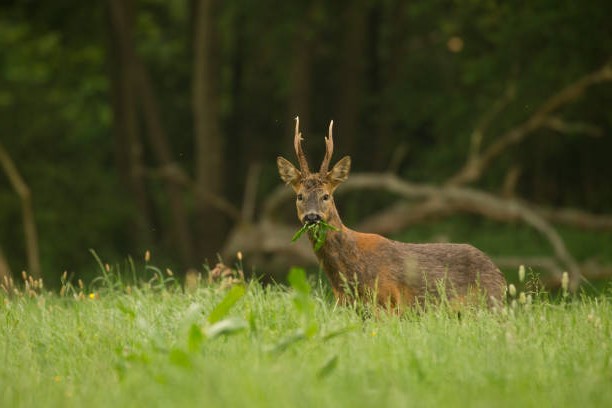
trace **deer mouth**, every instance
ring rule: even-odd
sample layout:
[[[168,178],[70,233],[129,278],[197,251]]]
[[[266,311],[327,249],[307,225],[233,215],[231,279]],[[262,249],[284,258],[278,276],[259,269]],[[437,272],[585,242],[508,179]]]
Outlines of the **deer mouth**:
[[[314,213],[310,213],[305,215],[302,220],[304,225],[309,225],[316,224],[322,221],[322,217],[318,214]]]

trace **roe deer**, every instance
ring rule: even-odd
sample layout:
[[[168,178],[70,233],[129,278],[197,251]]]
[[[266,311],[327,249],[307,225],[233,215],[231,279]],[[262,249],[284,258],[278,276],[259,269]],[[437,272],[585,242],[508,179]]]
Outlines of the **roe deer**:
[[[427,294],[439,299],[445,295],[450,302],[463,302],[475,295],[484,296],[488,305],[493,306],[505,297],[506,282],[500,270],[483,252],[468,244],[448,244],[442,243],[416,244],[397,242],[375,234],[356,232],[343,225],[335,205],[333,195],[335,189],[348,178],[351,161],[349,156],[343,157],[332,169],[328,170],[333,151],[332,120],[326,139],[326,152],[319,171],[311,173],[301,144],[302,139],[299,130],[299,118],[296,118],[294,145],[300,168],[298,169],[287,160],[279,156],[277,162],[279,173],[282,180],[296,191],[297,216],[304,225],[323,221],[335,228],[328,230],[325,241],[316,254],[331,284],[335,297],[340,301],[346,301],[349,295],[348,287],[358,296],[375,296],[376,302],[384,306],[398,307],[423,303]],[[309,233],[311,241],[316,239]]]

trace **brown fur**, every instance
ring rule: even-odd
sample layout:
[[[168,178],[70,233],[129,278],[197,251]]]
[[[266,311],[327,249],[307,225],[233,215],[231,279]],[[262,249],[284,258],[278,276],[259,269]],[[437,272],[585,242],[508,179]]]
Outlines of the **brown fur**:
[[[296,204],[298,217],[302,223],[307,215],[315,215],[335,227],[338,231],[328,231],[325,243],[316,254],[330,282],[336,297],[343,302],[350,293],[365,298],[374,294],[378,304],[396,307],[403,305],[422,304],[429,295],[435,299],[445,295],[451,302],[462,303],[480,295],[484,296],[488,305],[493,305],[504,298],[506,282],[498,267],[482,252],[469,244],[413,244],[394,241],[375,234],[356,232],[344,226],[338,214],[332,195],[336,187],[346,179],[350,170],[350,158],[347,156],[340,160],[332,170],[324,174],[298,170],[288,161],[280,157],[277,161],[281,178],[294,189],[297,195]],[[329,149],[325,158],[332,157]],[[298,132],[296,126],[296,145]]]

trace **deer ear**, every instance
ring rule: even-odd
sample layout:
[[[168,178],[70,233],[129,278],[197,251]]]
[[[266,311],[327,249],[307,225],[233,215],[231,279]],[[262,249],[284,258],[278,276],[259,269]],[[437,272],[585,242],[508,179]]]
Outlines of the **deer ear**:
[[[336,164],[332,169],[327,175],[328,182],[331,183],[333,188],[336,187],[347,179],[350,171],[351,159],[348,155],[339,160]]]
[[[301,180],[301,174],[299,170],[287,160],[279,156],[277,159],[277,164],[280,177],[287,185],[291,185],[294,189]]]

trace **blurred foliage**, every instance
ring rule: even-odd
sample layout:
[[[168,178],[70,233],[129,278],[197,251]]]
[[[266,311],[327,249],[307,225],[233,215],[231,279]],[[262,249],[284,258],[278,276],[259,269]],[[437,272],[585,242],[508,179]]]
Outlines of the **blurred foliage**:
[[[227,141],[227,199],[240,203],[249,162],[263,164],[260,198],[278,184],[273,157],[290,154],[289,130],[296,112],[287,111],[295,83],[290,71],[302,43],[310,44],[310,121],[303,125],[313,159],[322,153],[323,144],[318,142],[329,118],[336,118],[348,102],[357,104],[352,124],[337,122],[337,155],[352,154],[355,171],[385,171],[395,154],[399,173],[415,181],[442,182],[465,162],[471,132],[488,109],[512,87],[514,97],[490,125],[482,145],[487,145],[502,133],[525,120],[550,95],[610,60],[612,53],[612,32],[609,28],[609,1],[535,1],[466,0],[417,2],[387,1],[292,2],[236,0],[219,4],[219,80],[222,130]],[[128,227],[136,209],[119,176],[113,142],[111,56],[107,2],[11,0],[0,5],[0,137],[32,189],[40,237],[43,268],[50,277],[60,275],[64,269],[82,271],[92,264],[87,248],[93,247],[107,258],[145,251],[142,242],[135,242]],[[550,205],[582,207],[592,211],[612,211],[610,153],[612,149],[611,84],[601,84],[561,111],[564,120],[588,123],[603,130],[600,138],[542,130],[501,157],[483,180],[480,187],[498,191],[507,168],[514,164],[523,170],[517,188],[523,197]],[[191,31],[192,1],[137,0],[135,34],[137,51],[151,72],[174,153],[188,172],[193,171],[191,93],[192,56]],[[19,203],[2,174],[0,180],[0,244],[15,271],[25,268]],[[155,250],[172,261],[172,247],[159,230]],[[348,101],[343,92],[350,86],[357,91]],[[354,21],[358,35],[353,38],[346,34]],[[360,71],[347,83],[346,75],[354,67]],[[343,127],[355,130],[350,134],[343,133]]]

